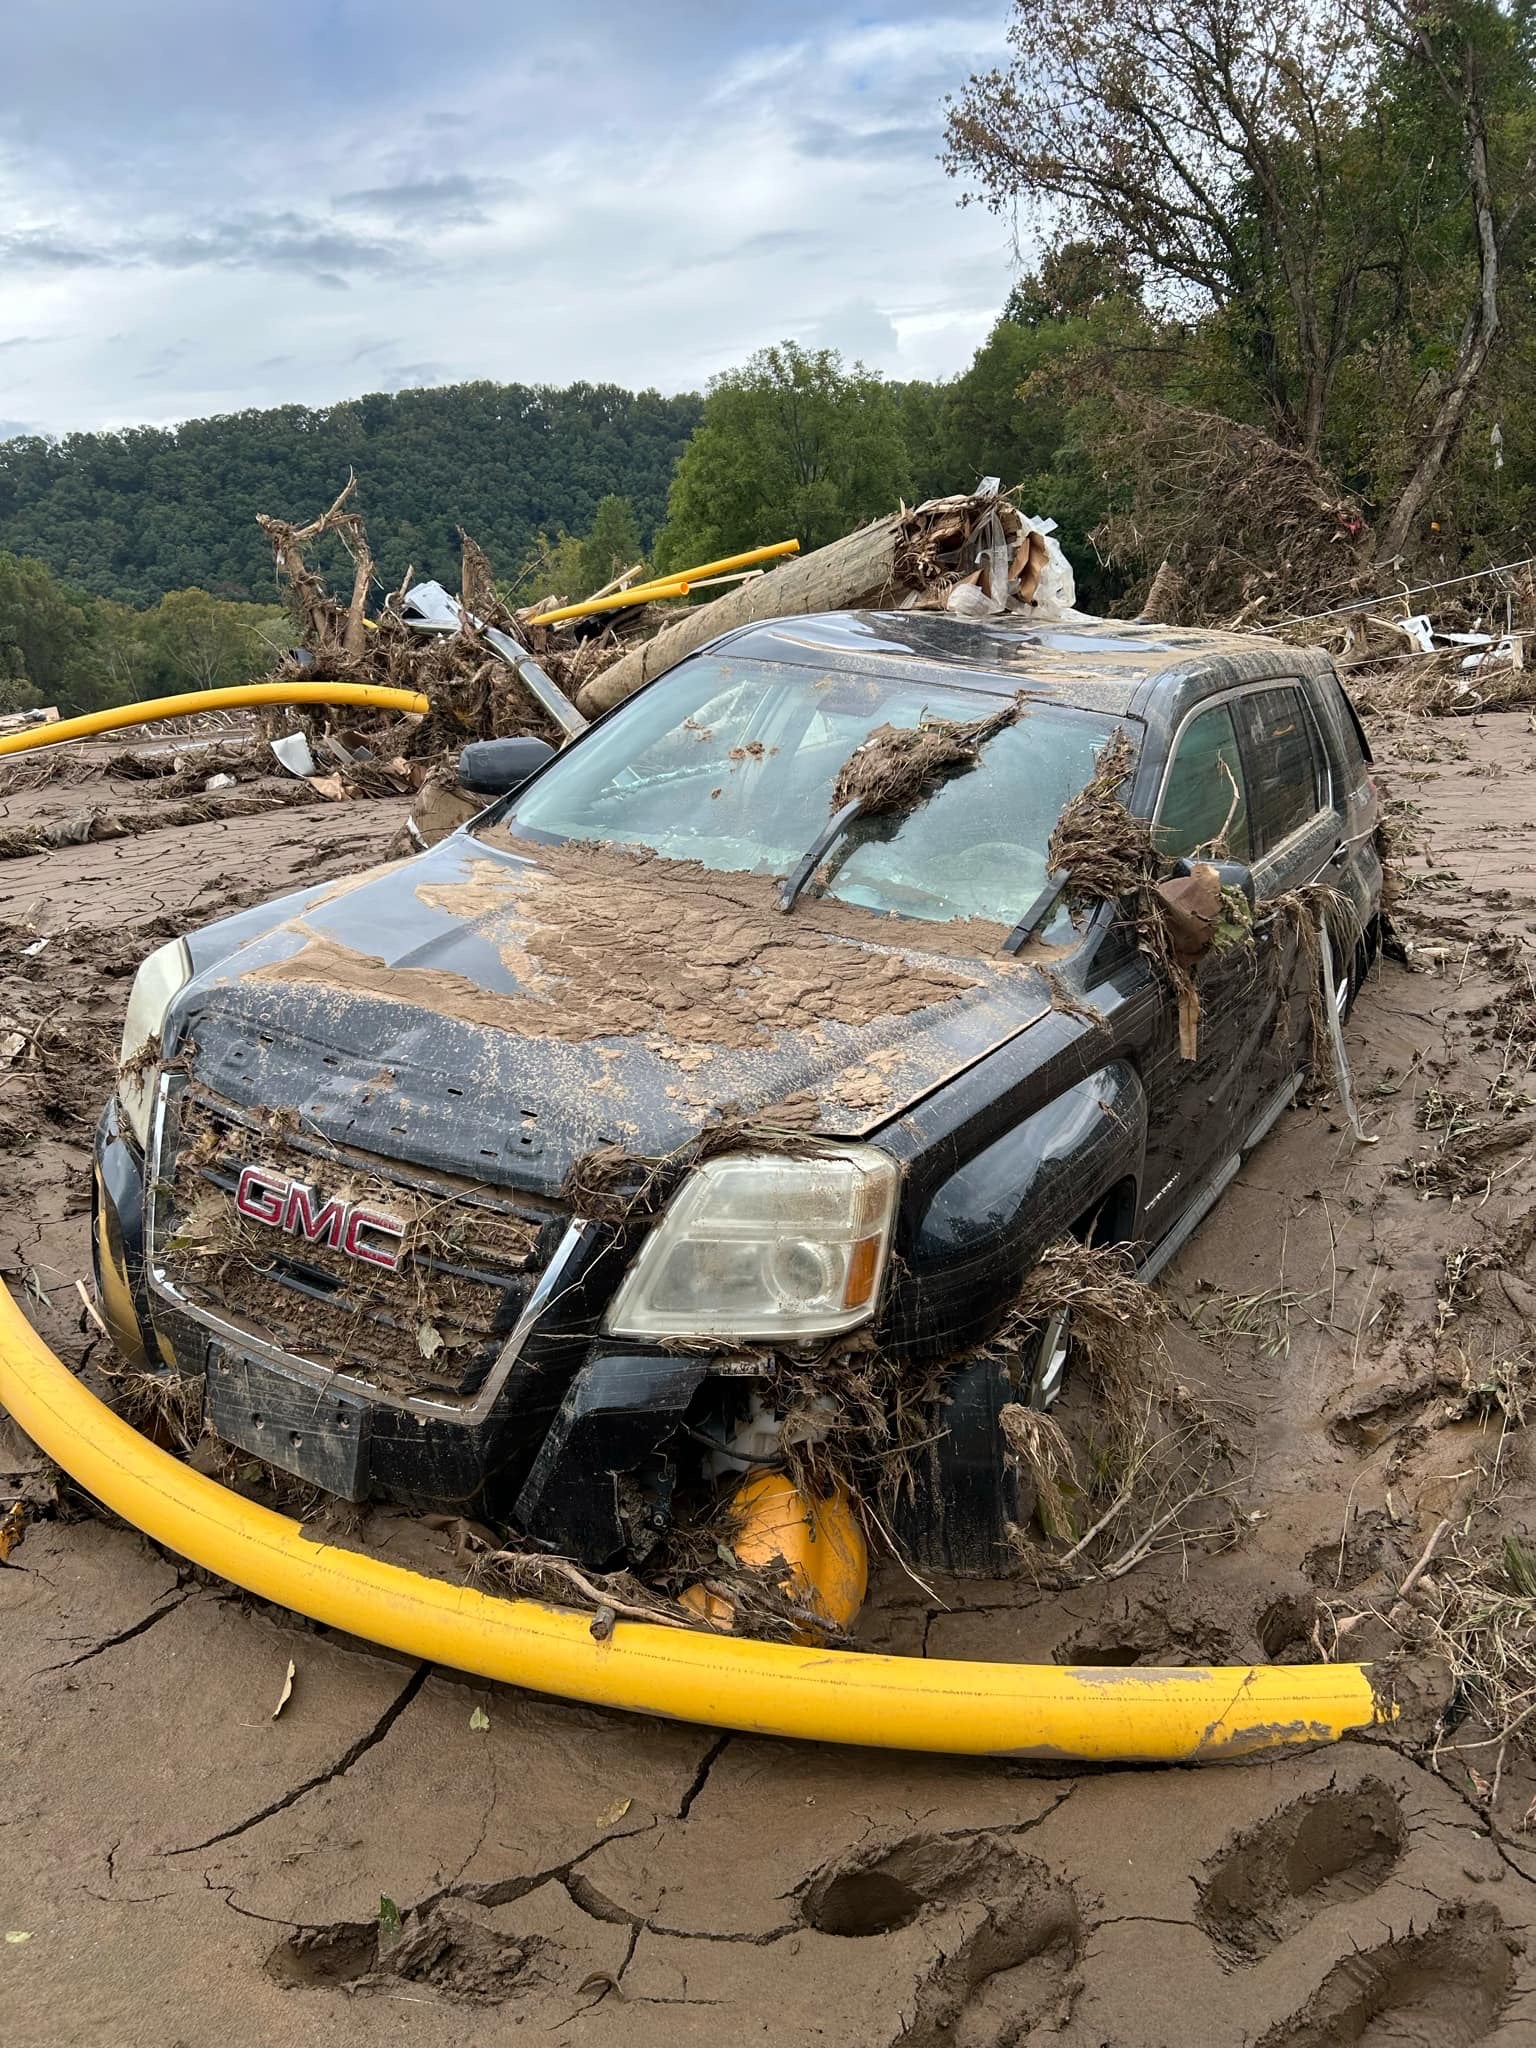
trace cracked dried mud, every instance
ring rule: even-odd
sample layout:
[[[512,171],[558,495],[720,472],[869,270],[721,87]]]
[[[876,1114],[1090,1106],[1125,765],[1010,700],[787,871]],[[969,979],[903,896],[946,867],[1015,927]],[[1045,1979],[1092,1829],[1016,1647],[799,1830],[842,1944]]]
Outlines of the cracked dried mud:
[[[1227,1432],[1238,1478],[1219,1528],[1152,1552],[1118,1578],[878,1588],[861,1640],[912,1655],[1143,1664],[1363,1655],[1389,1660],[1404,1714],[1395,1732],[1281,1760],[1183,1770],[1096,1770],[817,1749],[589,1709],[416,1666],[215,1585],[77,1502],[32,1524],[0,1572],[0,1932],[0,2014],[6,2048],[276,2048],[288,2042],[482,2048],[519,2038],[631,2048],[746,2041],[876,2048],[1325,2048],[1536,2048],[1536,1773],[1525,1729],[1501,1733],[1522,1683],[1515,1642],[1502,1701],[1477,1683],[1494,1650],[1474,1563],[1536,1542],[1529,1412],[1536,1163],[1528,1140],[1457,1155],[1487,1172],[1457,1200],[1424,1184],[1441,1138],[1530,1110],[1536,952],[1536,737],[1511,716],[1456,724],[1461,760],[1432,723],[1378,737],[1390,794],[1415,805],[1426,843],[1408,863],[1403,923],[1426,947],[1415,973],[1387,964],[1363,992],[1346,1035],[1374,1147],[1355,1149],[1329,1104],[1285,1116],[1168,1275],[1174,1368]],[[134,961],[150,945],[209,914],[376,860],[400,816],[388,801],[207,822],[0,867],[0,1001],[31,1047],[0,1074],[4,1274],[51,1344],[91,1372],[107,1361],[74,1287],[88,1272],[88,1150]],[[7,823],[38,827],[87,801],[153,801],[103,779],[12,792]],[[23,1441],[0,1428],[0,1488],[47,1490]],[[1451,1525],[1406,1595],[1402,1591],[1441,1520]]]

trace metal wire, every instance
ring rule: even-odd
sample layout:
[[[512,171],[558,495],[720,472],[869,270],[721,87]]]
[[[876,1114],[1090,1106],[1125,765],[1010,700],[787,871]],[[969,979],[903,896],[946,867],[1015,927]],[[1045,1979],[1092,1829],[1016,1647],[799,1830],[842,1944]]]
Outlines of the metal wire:
[[[1536,565],[1536,555],[1510,563],[1491,567],[1452,578],[1417,586],[1411,586],[1387,596],[1362,599],[1316,614],[1286,617],[1283,623],[1310,623],[1358,611],[1367,611],[1398,599],[1407,599],[1467,583],[1480,581]]]

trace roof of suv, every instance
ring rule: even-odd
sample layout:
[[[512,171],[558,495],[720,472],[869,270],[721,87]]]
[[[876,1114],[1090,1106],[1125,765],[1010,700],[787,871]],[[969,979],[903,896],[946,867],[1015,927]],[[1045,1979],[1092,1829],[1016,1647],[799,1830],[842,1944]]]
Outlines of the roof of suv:
[[[1144,686],[1161,671],[1197,671],[1201,662],[1264,655],[1312,665],[1305,652],[1266,636],[1192,630],[1108,619],[1066,624],[971,620],[936,611],[847,611],[782,618],[744,627],[712,644],[714,648],[760,660],[878,672],[967,670],[966,687],[1006,696],[1023,687],[1060,697],[1066,702],[1113,713],[1129,712]]]

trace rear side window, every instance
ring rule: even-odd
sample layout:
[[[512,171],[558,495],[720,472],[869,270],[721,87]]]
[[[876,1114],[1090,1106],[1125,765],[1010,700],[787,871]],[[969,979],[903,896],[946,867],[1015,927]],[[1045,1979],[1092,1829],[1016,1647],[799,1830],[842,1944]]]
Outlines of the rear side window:
[[[1327,777],[1321,744],[1309,709],[1299,688],[1280,687],[1247,693],[1234,701],[1247,766],[1254,857],[1262,857],[1317,815],[1327,803]]]
[[[1369,742],[1360,719],[1358,712],[1342,683],[1335,677],[1334,687],[1345,714],[1345,721],[1349,732],[1358,747],[1360,760],[1369,765],[1373,759]]]
[[[1223,702],[1201,712],[1185,726],[1177,741],[1152,833],[1157,852],[1175,858],[1186,856],[1216,840],[1230,814],[1232,821],[1226,832],[1226,848],[1232,858],[1246,862],[1251,858],[1249,810],[1242,758],[1230,706]]]

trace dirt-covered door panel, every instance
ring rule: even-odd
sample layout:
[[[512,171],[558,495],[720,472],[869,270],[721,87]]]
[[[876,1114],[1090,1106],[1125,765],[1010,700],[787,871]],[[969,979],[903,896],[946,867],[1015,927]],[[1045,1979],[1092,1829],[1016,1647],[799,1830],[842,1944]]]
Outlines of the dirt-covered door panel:
[[[1144,1075],[1150,1113],[1143,1195],[1145,1228],[1155,1240],[1211,1169],[1233,1153],[1257,1114],[1272,1081],[1269,1050],[1279,1002],[1276,982],[1268,971],[1269,935],[1262,929],[1254,942],[1210,951],[1193,969],[1199,1005],[1193,1060],[1184,1056],[1176,1007],[1171,998],[1162,1005]],[[1177,734],[1154,816],[1155,849],[1165,859],[1222,857],[1247,864],[1252,858],[1251,805],[1232,702],[1223,699],[1194,711]]]
[[[1345,818],[1337,800],[1334,767],[1302,685],[1283,683],[1242,693],[1233,702],[1251,807],[1250,837],[1257,903],[1256,928],[1268,950],[1277,996],[1278,1030],[1265,1055],[1266,1077],[1276,1087],[1309,1056],[1309,1004],[1315,969],[1313,955],[1303,943],[1304,927],[1313,923],[1324,903],[1309,893],[1316,882],[1327,886],[1342,879],[1340,855],[1347,855]],[[1333,924],[1351,927],[1358,913],[1341,895]],[[1346,961],[1353,948],[1344,931],[1335,934],[1335,952]]]

